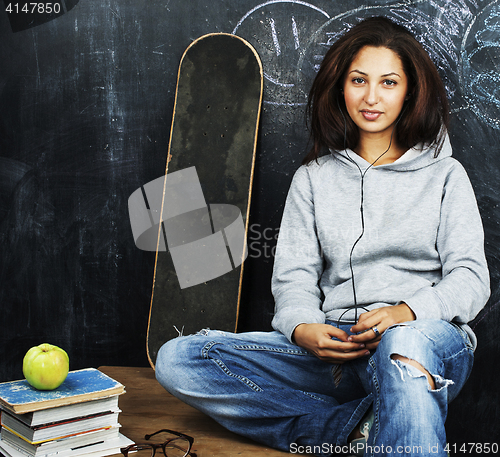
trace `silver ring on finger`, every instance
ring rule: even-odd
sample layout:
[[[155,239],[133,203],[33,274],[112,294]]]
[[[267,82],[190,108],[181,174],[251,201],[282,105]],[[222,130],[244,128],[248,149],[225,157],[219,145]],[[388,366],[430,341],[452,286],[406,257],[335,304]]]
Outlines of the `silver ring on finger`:
[[[373,326],[371,329],[373,330],[377,338],[378,337],[380,336],[380,333],[376,326]]]

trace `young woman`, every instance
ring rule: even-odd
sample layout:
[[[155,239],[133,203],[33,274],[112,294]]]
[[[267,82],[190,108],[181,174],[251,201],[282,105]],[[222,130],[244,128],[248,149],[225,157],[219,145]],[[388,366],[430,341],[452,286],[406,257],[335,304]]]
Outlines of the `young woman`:
[[[489,277],[484,253],[482,224],[471,185],[462,166],[453,157],[447,134],[448,109],[445,90],[433,63],[414,37],[405,29],[384,18],[370,18],[358,24],[336,42],[325,57],[310,93],[309,110],[313,148],[295,175],[287,198],[276,253],[272,284],[276,310],[272,325],[276,331],[233,334],[209,330],[168,342],[159,353],[156,367],[157,379],[171,393],[209,415],[229,429],[273,447],[294,453],[380,455],[446,455],[445,422],[448,404],[459,392],[471,372],[476,338],[467,324],[481,309],[489,297]]]

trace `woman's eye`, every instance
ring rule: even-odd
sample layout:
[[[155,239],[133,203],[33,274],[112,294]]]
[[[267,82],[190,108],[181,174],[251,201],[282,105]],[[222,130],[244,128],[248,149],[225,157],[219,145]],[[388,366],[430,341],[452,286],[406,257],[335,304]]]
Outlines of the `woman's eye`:
[[[392,80],[385,80],[384,83],[385,85],[390,86],[394,86],[398,83],[396,81]]]
[[[357,78],[353,78],[352,81],[355,84],[360,84],[364,83],[364,79],[359,77],[355,77]]]

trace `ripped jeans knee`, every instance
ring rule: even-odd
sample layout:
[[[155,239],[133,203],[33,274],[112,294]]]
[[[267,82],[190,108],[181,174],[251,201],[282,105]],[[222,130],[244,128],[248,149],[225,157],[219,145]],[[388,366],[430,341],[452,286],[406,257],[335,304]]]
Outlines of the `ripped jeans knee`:
[[[410,378],[426,378],[429,390],[434,391],[445,389],[449,389],[448,398],[449,402],[456,396],[465,382],[472,368],[473,356],[471,348],[463,338],[462,332],[455,325],[445,321],[427,319],[429,320],[418,320],[393,326],[386,330],[373,358],[376,365],[381,368],[392,370],[396,369],[400,379],[404,381]]]
[[[461,330],[455,325],[445,321],[428,319],[413,321],[393,326],[385,331],[375,352],[370,359],[368,367],[369,388],[373,396],[373,404],[375,420],[369,435],[368,446],[390,445],[394,449],[403,448],[407,445],[415,446],[419,449],[439,449],[438,455],[447,455],[443,450],[446,443],[446,431],[444,426],[447,416],[449,402],[455,398],[464,384],[472,368],[473,356],[471,347],[464,338]],[[374,453],[367,452],[366,456],[373,457]]]
[[[422,366],[418,361],[404,357],[398,354],[391,354],[391,362],[399,371],[402,382],[405,382],[405,374],[412,378],[417,378],[425,376],[427,379],[430,391],[438,391],[454,383],[453,381],[442,378],[440,375],[431,373]]]

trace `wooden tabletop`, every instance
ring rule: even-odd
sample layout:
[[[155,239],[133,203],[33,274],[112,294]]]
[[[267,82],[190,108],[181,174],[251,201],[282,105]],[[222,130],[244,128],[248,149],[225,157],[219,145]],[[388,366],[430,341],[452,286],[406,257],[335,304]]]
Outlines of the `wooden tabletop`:
[[[125,436],[136,442],[144,441],[144,435],[166,428],[184,433],[194,438],[193,451],[200,457],[232,457],[236,456],[247,457],[282,457],[289,454],[266,447],[228,431],[204,414],[185,404],[171,395],[156,381],[153,369],[149,368],[113,367],[105,366],[98,369],[125,385],[126,393],[119,397],[119,406],[122,411],[119,417],[119,421],[122,426],[121,431]]]

